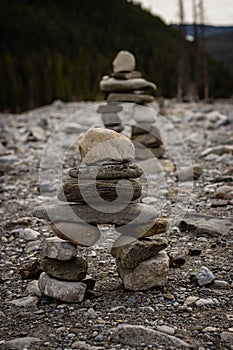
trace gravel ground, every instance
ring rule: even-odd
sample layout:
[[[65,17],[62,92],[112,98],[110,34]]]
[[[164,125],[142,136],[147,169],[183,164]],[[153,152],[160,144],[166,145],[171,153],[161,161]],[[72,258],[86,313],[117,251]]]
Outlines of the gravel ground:
[[[155,330],[170,326],[175,337],[184,340],[198,350],[233,349],[233,249],[232,226],[225,226],[225,222],[230,222],[233,199],[225,189],[223,195],[217,195],[217,190],[223,186],[232,187],[233,161],[232,149],[233,145],[233,112],[232,101],[216,101],[212,104],[196,103],[177,104],[173,101],[165,101],[165,116],[158,115],[157,122],[165,137],[166,155],[160,162],[165,172],[161,181],[161,174],[155,174],[149,178],[150,185],[155,188],[157,195],[151,195],[143,200],[157,206],[163,201],[162,213],[171,223],[169,231],[165,234],[169,244],[167,250],[171,261],[167,287],[141,292],[132,292],[124,290],[115,268],[115,259],[109,254],[112,228],[103,227],[103,240],[90,248],[80,248],[80,255],[87,258],[89,266],[88,274],[97,280],[94,291],[80,304],[67,304],[42,296],[36,296],[28,290],[28,284],[39,277],[38,263],[40,258],[41,246],[45,238],[53,235],[47,223],[32,216],[32,211],[35,206],[42,204],[43,199],[39,191],[39,174],[40,162],[47,140],[51,140],[67,153],[63,165],[63,172],[67,173],[68,168],[77,165],[80,159],[74,142],[79,135],[91,126],[101,125],[100,116],[96,114],[96,103],[64,103],[57,101],[50,105],[18,115],[0,114],[2,142],[0,149],[0,173],[1,177],[0,198],[1,207],[0,216],[2,223],[0,231],[0,287],[1,291],[0,308],[1,327],[0,332],[0,347],[12,349],[7,341],[22,337],[35,337],[41,340],[25,347],[18,345],[17,349],[103,349],[173,349],[180,348],[159,344],[139,344],[135,346],[114,344],[110,338],[113,331],[120,324],[142,325]],[[203,173],[195,182],[176,182],[176,170],[182,162],[186,165],[197,163],[201,165]],[[210,221],[211,230],[198,230],[199,220],[196,225],[179,225],[180,218],[188,212],[211,216],[218,219]],[[215,281],[208,286],[198,286],[193,275],[203,265],[215,274]],[[121,115],[122,120],[130,124],[131,106],[126,104]],[[32,240],[26,241],[24,233],[27,227],[40,233]],[[52,192],[57,180],[53,173],[55,181],[42,184]],[[23,306],[15,305],[14,300],[23,298]],[[181,193],[181,198],[177,205],[177,193]],[[59,132],[52,133],[60,125]],[[75,117],[67,118],[76,112]],[[205,151],[216,146],[215,150]]]

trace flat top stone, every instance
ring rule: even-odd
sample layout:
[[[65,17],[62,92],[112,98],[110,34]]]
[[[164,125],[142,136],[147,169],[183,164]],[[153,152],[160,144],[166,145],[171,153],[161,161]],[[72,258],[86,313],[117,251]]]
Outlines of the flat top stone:
[[[133,71],[135,68],[136,63],[134,55],[128,51],[123,50],[118,53],[113,62],[113,69],[114,73],[119,72],[129,71]]]
[[[80,152],[83,162],[89,164],[96,163],[100,161],[112,160],[120,162],[128,162],[134,159],[135,155],[135,151],[133,143],[126,137],[112,130],[107,129],[103,128],[90,128],[84,136],[79,142],[79,148]]]

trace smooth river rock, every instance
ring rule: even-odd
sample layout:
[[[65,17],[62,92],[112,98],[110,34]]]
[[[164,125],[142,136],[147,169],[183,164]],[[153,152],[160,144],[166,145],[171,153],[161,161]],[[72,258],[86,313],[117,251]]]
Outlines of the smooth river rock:
[[[86,133],[83,138],[79,142],[79,149],[83,162],[87,164],[95,163],[99,161],[113,160],[120,162],[127,162],[132,161],[135,157],[135,153],[134,146],[130,140],[125,136],[118,133],[112,130],[101,128],[90,128]]]
[[[145,94],[127,93],[110,93],[107,98],[107,101],[110,102],[124,102],[141,104],[150,103],[154,101],[154,97],[151,95]]]
[[[142,168],[138,164],[129,162],[130,163],[113,163],[96,165],[82,166],[78,168],[73,168],[69,170],[69,174],[71,177],[78,178],[78,177],[84,179],[84,178],[89,179],[108,179],[133,178],[137,178],[141,176],[143,172]]]
[[[141,196],[142,187],[140,183],[136,180],[130,179],[123,179],[97,180],[93,179],[87,180],[80,180],[76,178],[69,178],[64,184],[62,190],[61,188],[58,194],[58,199],[62,201],[75,202],[93,203],[97,203],[102,200],[109,202],[115,201],[128,202],[133,201],[137,199]]]
[[[121,79],[123,80],[113,78],[110,78],[106,79],[102,79],[100,82],[100,87],[101,91],[108,92],[123,92],[135,90],[139,90],[143,89],[150,88],[154,91],[156,90],[156,85],[153,83],[146,80],[142,78],[138,78],[127,80]]]
[[[69,242],[64,240],[57,237],[49,237],[51,238],[46,238],[42,246],[41,255],[42,257],[49,258],[57,259],[63,261],[69,260],[76,256],[77,255],[77,251],[76,246]]]
[[[80,282],[71,282],[58,280],[51,277],[47,274],[44,272],[40,275],[39,282],[39,287],[41,292],[45,295],[65,302],[75,303],[83,301],[85,294],[86,289],[86,285],[84,283]]]
[[[113,61],[113,69],[114,73],[121,72],[130,72],[134,70],[135,68],[136,63],[135,56],[131,53],[130,52],[125,50],[120,50],[117,55]]]
[[[129,290],[136,291],[145,290],[149,289],[153,287],[159,287],[164,286],[167,282],[167,277],[169,266],[169,257],[165,251],[159,251],[157,255],[140,263],[137,267],[133,269],[129,269],[122,267],[119,260],[117,260],[117,268],[119,275],[123,282],[125,288]]]
[[[76,257],[67,261],[61,261],[56,259],[46,258],[42,258],[40,263],[41,267],[41,269],[47,273],[49,275],[55,278],[67,281],[79,281],[83,280],[86,276],[87,272],[87,264],[86,260],[81,257]]]
[[[100,232],[98,228],[94,226],[84,224],[80,223],[70,222],[57,222],[56,224],[52,224],[52,229],[54,233],[55,234],[62,239],[66,239],[67,240],[75,245],[88,247],[94,245],[100,238]]]
[[[142,262],[156,255],[159,251],[164,250],[167,246],[167,240],[162,237],[152,239],[146,238],[136,241],[131,244],[124,245],[118,246],[113,246],[111,249],[111,253],[118,261],[123,268],[133,269],[139,265]]]
[[[159,214],[154,206],[150,205],[146,205],[142,203],[131,203],[123,209],[117,205],[109,203],[107,204],[105,212],[105,207],[101,207],[101,211],[93,208],[87,205],[71,204],[51,204],[46,206],[46,210],[44,206],[40,206],[34,209],[33,215],[41,219],[46,219],[55,222],[60,222],[64,221],[68,222],[81,223],[83,222],[91,225],[106,224],[112,224],[123,227],[129,223],[134,220],[132,224],[136,225],[149,224],[155,221]]]

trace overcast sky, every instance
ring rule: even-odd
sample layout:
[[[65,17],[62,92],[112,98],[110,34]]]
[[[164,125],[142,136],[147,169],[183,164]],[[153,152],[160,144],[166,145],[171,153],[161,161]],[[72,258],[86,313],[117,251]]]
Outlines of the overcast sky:
[[[205,14],[205,19],[206,23],[216,25],[233,25],[233,0],[204,0]],[[178,23],[178,0],[133,0],[136,2],[140,2],[145,8],[150,9],[153,13],[162,17],[167,24],[174,23]],[[185,20],[188,24],[192,22],[192,0],[184,0]]]

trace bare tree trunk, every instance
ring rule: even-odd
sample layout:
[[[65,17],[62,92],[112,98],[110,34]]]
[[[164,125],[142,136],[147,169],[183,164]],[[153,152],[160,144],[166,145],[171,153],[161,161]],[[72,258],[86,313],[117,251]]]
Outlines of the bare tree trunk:
[[[202,59],[203,74],[204,94],[204,99],[207,100],[209,99],[209,90],[208,71],[207,58],[205,40],[205,24],[204,7],[203,0],[199,0],[200,21],[201,27],[201,39]]]

